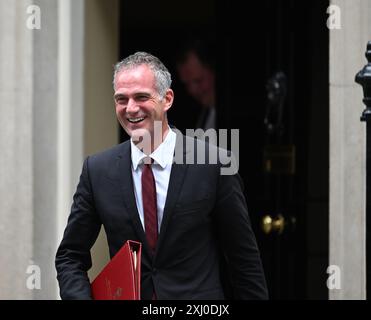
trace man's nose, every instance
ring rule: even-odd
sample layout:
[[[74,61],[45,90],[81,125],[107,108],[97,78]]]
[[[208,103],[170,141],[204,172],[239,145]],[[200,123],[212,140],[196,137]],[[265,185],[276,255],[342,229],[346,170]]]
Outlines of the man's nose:
[[[131,98],[128,102],[126,109],[126,112],[129,113],[136,113],[139,109],[139,107],[136,102],[132,99]]]

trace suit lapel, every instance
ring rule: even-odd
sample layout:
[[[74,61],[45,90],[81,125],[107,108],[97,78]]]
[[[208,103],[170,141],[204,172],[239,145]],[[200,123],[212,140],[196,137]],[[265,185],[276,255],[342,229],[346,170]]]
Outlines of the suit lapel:
[[[130,217],[135,231],[140,241],[143,245],[143,250],[150,252],[148,247],[144,230],[141,222],[136,204],[136,201],[134,193],[134,189],[132,173],[131,168],[131,156],[130,143],[128,143],[123,153],[119,157],[118,166],[119,174],[118,174],[123,194],[124,203],[127,211]]]
[[[164,209],[162,222],[158,240],[156,248],[156,251],[155,258],[165,238],[166,234],[167,227],[172,215],[174,207],[176,203],[182,188],[188,165],[185,162],[185,155],[187,151],[185,141],[185,137],[181,134],[177,134],[176,144],[183,143],[183,164],[179,164],[173,163],[170,176],[167,195]]]

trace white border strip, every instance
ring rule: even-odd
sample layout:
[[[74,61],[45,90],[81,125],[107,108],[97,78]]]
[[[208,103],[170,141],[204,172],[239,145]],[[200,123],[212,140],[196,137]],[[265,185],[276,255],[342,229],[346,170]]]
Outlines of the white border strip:
[[[85,0],[58,0],[58,107],[57,176],[57,232],[56,236],[58,246],[61,241],[69,213],[72,201],[72,197],[78,181],[83,159],[84,150],[83,136],[84,126],[84,20]],[[56,296],[59,297],[59,288]]]

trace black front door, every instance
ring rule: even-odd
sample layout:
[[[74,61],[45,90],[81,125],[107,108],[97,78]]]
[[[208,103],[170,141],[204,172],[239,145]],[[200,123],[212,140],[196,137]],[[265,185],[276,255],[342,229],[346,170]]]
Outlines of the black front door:
[[[219,59],[219,127],[240,128],[240,172],[245,182],[248,205],[261,251],[271,298],[276,299],[293,299],[300,298],[327,299],[326,270],[328,263],[328,64],[328,31],[326,27],[326,1],[305,7],[297,1],[267,0],[248,4],[247,8],[236,2],[219,2],[217,14],[222,14],[228,22],[217,26],[221,48]]]
[[[197,108],[186,94],[177,78],[174,65],[174,53],[181,42],[184,34],[198,34],[206,31],[216,39],[217,102],[218,128],[239,129],[239,169],[244,182],[250,215],[260,248],[271,299],[327,299],[326,270],[328,263],[328,114],[328,30],[326,26],[326,16],[327,1],[308,2],[289,0],[265,0],[245,2],[226,0],[188,1],[175,4],[171,1],[155,2],[143,11],[140,2],[121,0],[120,56],[123,57],[138,50],[148,51],[160,57],[169,67],[174,79],[173,87],[176,93],[174,106],[169,113],[169,120],[181,130],[190,126],[184,120]],[[128,137],[120,130],[122,141]]]

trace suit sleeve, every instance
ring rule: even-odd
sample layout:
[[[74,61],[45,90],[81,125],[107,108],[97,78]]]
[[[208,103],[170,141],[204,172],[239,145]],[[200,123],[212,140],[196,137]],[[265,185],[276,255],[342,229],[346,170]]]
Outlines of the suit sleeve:
[[[60,294],[62,299],[91,299],[90,283],[87,272],[92,266],[90,250],[96,240],[101,227],[101,222],[95,210],[89,175],[88,162],[89,158],[87,158],[84,163],[78,186],[74,196],[71,211],[62,241],[57,251],[55,263],[57,271],[57,277],[60,289]]]
[[[233,298],[238,299],[268,299],[268,294],[259,251],[248,214],[247,207],[243,191],[243,186],[242,181],[238,173],[233,175],[219,175],[216,209],[217,219],[217,230],[222,249],[227,263],[232,290]]]

